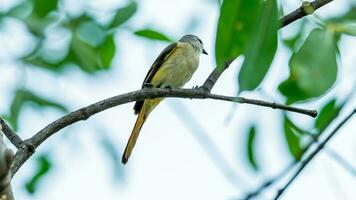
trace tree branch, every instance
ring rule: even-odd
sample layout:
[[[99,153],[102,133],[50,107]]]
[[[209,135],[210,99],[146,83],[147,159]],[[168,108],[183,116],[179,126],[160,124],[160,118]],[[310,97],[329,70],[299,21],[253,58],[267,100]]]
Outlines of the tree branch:
[[[280,28],[284,27],[293,22],[308,15],[312,14],[319,8],[329,3],[334,0],[316,0],[312,2],[304,1],[301,6],[294,11],[283,17],[280,20],[281,27]]]
[[[332,137],[336,135],[336,134],[343,125],[356,113],[356,109],[354,109],[329,135],[325,138],[323,142],[322,141],[312,153],[302,161],[300,166],[295,173],[286,184],[285,186],[278,191],[276,196],[275,196],[274,200],[278,200],[281,196],[292,183],[299,175],[302,171],[312,160],[325,146],[331,139]]]
[[[303,2],[302,6],[297,9],[289,14],[288,14],[280,19],[280,29],[297,20],[304,17],[305,16],[311,14],[321,7],[334,0],[316,0],[312,2],[307,1]],[[221,67],[218,66],[214,68],[214,69],[211,73],[208,78],[203,85],[202,88],[208,91],[212,91],[211,90],[221,75],[230,65],[233,61],[234,60],[229,60]]]
[[[11,182],[11,178],[10,165],[14,156],[12,151],[9,149],[7,149],[5,143],[4,144],[2,133],[4,129],[4,128],[1,123],[0,126],[0,200],[12,200],[14,199],[10,183]]]
[[[5,121],[0,117],[0,125],[2,126],[2,130],[4,134],[15,147],[20,148],[20,146],[23,142],[21,138],[8,126],[10,125],[7,125]]]
[[[95,114],[116,106],[135,101],[147,99],[151,99],[161,97],[175,97],[197,99],[210,99],[241,103],[250,104],[273,108],[274,109],[280,109],[303,114],[314,117],[317,115],[317,111],[297,108],[276,103],[273,103],[260,100],[251,99],[240,97],[233,97],[214,94],[202,89],[173,89],[151,88],[144,88],[136,91],[112,97],[79,109],[60,118],[50,124],[29,139],[24,141],[16,154],[11,170],[13,175],[14,175],[24,162],[33,154],[35,149],[43,142],[52,135],[65,127],[81,120],[85,120]]]
[[[211,90],[225,69],[227,69],[233,60],[230,60],[225,63],[223,67],[216,67],[202,86],[198,90],[178,89],[166,90],[168,89],[149,89],[151,90],[144,89],[116,96],[96,103],[73,112],[58,119],[47,126],[29,139],[24,141],[19,146],[19,142],[18,138],[15,146],[19,147],[11,166],[12,177],[23,164],[34,152],[37,147],[49,137],[63,128],[81,120],[86,120],[91,116],[106,109],[126,103],[146,99],[161,97],[177,97],[186,98],[205,99],[207,98],[219,100],[229,101],[237,103],[242,103],[251,104],[274,108],[275,109],[281,109],[306,114],[315,117],[318,113],[314,110],[308,110],[286,106],[284,105],[256,100],[239,97],[232,97],[210,94]],[[280,20],[282,28],[292,22],[304,16],[299,17],[298,15],[292,14],[289,17],[285,16]],[[316,10],[332,0],[317,0],[311,3],[315,11]],[[288,23],[283,22],[288,18]]]

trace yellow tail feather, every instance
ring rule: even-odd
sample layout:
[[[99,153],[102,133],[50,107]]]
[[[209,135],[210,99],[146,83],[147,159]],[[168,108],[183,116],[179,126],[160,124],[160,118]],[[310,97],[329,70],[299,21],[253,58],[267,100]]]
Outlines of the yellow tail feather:
[[[148,116],[153,109],[158,105],[163,98],[158,98],[156,99],[150,100],[146,100],[143,105],[141,110],[138,116],[134,127],[130,136],[124,152],[122,158],[121,162],[124,164],[126,164],[127,163],[130,156],[135,145],[141,129]]]
[[[146,109],[143,107],[137,118],[135,125],[130,136],[124,152],[122,158],[121,162],[124,164],[126,164],[130,156],[135,145],[141,129],[143,124],[144,124],[146,117],[147,119],[146,113]],[[148,116],[148,113],[147,114]]]

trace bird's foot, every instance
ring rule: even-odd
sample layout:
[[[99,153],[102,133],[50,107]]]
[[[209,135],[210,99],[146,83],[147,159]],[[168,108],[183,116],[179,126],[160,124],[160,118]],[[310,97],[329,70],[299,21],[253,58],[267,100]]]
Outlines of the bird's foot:
[[[154,87],[153,84],[149,83],[144,83],[143,88],[153,88]]]
[[[172,92],[172,87],[170,86],[166,86],[163,88],[168,89],[169,89],[170,92]]]

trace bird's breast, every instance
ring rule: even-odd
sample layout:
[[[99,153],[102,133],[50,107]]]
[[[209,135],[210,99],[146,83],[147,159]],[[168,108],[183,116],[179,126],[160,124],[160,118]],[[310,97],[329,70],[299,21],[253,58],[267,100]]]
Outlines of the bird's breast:
[[[198,67],[199,63],[199,53],[195,51],[191,45],[182,43],[184,44],[179,44],[175,50],[164,63],[158,71],[157,74],[157,79],[152,80],[162,87],[168,86],[173,87],[179,87],[177,88],[183,87],[184,84],[189,81],[194,73]]]

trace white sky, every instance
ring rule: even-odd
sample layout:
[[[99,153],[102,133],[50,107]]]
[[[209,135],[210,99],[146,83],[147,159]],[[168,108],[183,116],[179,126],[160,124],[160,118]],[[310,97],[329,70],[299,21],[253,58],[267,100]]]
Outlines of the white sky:
[[[112,177],[114,167],[101,147],[97,147],[100,139],[100,134],[106,134],[117,147],[119,152],[123,151],[136,118],[132,109],[133,103],[111,109],[92,117],[88,121],[78,123],[58,133],[43,144],[36,152],[52,152],[54,163],[54,169],[42,183],[41,188],[33,198],[23,190],[23,182],[29,178],[34,168],[33,161],[29,161],[21,169],[14,179],[13,186],[17,199],[36,199],[57,200],[65,198],[74,199],[230,199],[238,197],[254,188],[267,177],[276,174],[291,162],[280,125],[282,113],[271,109],[246,105],[238,105],[231,121],[227,124],[226,119],[232,108],[230,103],[207,100],[188,100],[168,99],[161,103],[144,126],[130,161],[124,168],[124,182],[115,184]],[[218,15],[218,5],[206,0],[179,0],[150,0],[139,2],[139,10],[127,27],[116,35],[115,40],[118,46],[112,71],[94,76],[84,75],[77,70],[70,70],[59,76],[34,68],[26,68],[26,86],[38,93],[66,103],[73,110],[108,97],[138,89],[150,65],[166,44],[138,38],[128,30],[148,27],[157,29],[176,39],[189,31],[201,37],[210,56],[201,56],[201,64],[193,78],[185,87],[189,88],[202,84],[214,66],[214,44],[215,32]],[[313,160],[284,195],[282,199],[294,200],[305,199],[351,199],[356,195],[354,178],[332,159],[323,152]],[[12,59],[26,51],[26,47],[34,44],[30,37],[23,35],[25,30],[20,23],[8,21],[5,32],[0,32],[0,113],[6,112],[12,97],[11,92],[17,85],[16,79],[21,75],[20,65]],[[317,109],[336,94],[342,100],[355,85],[356,63],[355,38],[346,37],[342,39],[340,68],[338,80],[334,88],[317,103],[307,103],[298,106]],[[262,87],[268,95],[262,95],[257,92],[243,93],[243,96],[282,101],[280,94],[276,90],[277,85],[288,76],[288,65],[289,52],[280,46],[271,70],[266,78]],[[356,128],[355,116],[328,145],[351,163],[356,164],[355,132]],[[39,113],[36,109],[27,108],[21,116],[20,134],[24,137],[28,137],[61,115],[51,109]],[[257,145],[257,158],[261,166],[261,172],[256,173],[251,170],[244,159],[244,144],[246,140],[246,133],[251,123],[258,124]],[[63,5],[74,13],[79,12],[84,5],[98,10],[97,15],[103,20],[108,19],[107,11],[119,6],[124,5],[126,1],[103,0],[99,1],[67,1]],[[213,93],[235,95],[236,75],[241,59],[224,73],[214,88]],[[335,15],[345,10],[345,0],[338,0],[318,11],[322,17],[331,14]],[[290,117],[304,128],[310,128],[313,122],[311,118],[291,113]],[[347,115],[356,105],[355,95],[343,111],[341,117]],[[299,1],[284,3],[286,12],[298,7]],[[268,199],[275,194],[277,188],[272,188],[261,199]],[[192,31],[188,27],[194,17],[198,26]],[[0,0],[0,7],[5,8],[13,1]],[[187,116],[184,109],[188,109],[196,123]],[[233,174],[222,172],[221,168],[232,170]],[[293,25],[282,32],[293,30]],[[203,137],[210,140],[197,141]],[[216,147],[220,152],[211,151]]]

